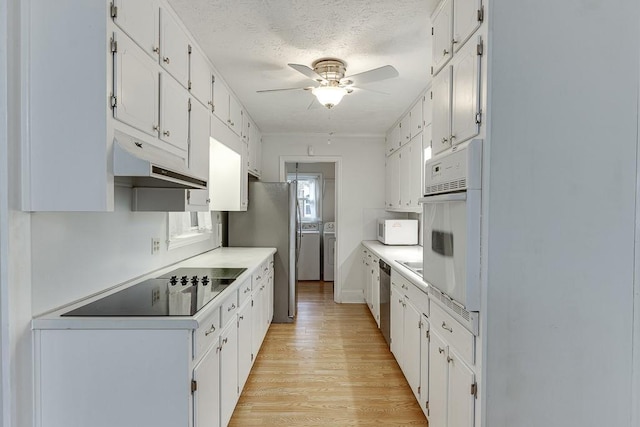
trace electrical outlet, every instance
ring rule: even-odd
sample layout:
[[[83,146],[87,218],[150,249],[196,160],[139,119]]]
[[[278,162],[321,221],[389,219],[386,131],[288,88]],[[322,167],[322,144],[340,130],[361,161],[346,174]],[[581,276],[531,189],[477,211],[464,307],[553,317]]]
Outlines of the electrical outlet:
[[[152,242],[151,253],[153,255],[159,253],[160,249],[160,238],[152,238]]]

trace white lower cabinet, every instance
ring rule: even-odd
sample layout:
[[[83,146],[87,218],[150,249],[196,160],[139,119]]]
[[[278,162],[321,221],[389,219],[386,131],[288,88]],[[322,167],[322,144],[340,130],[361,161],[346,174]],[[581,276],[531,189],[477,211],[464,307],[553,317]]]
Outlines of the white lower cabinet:
[[[221,425],[225,426],[229,423],[239,396],[238,373],[238,330],[235,318],[229,322],[223,330],[220,337],[220,346],[221,350],[220,363],[220,407]]]
[[[425,304],[417,299],[427,298],[426,294],[420,295],[414,292],[420,292],[407,280],[392,269],[391,286],[391,350],[403,372],[417,400],[420,401],[421,381],[421,360],[424,356],[421,352],[421,331],[423,327],[422,314],[419,308]],[[415,295],[412,301],[411,295]]]
[[[257,267],[263,276],[258,293],[243,294],[243,290],[252,286],[251,278],[240,283],[233,292],[197,317],[198,328],[192,329],[193,321],[162,319],[152,329],[147,319],[118,320],[92,318],[91,329],[73,329],[62,316],[56,328],[34,326],[34,347],[35,427],[58,427],[81,426],[104,427],[138,427],[143,426],[166,427],[209,427],[226,426],[230,420],[259,348],[271,322],[273,298],[273,258],[269,257]],[[128,329],[114,328],[114,324]],[[262,319],[254,322],[254,316]]]
[[[429,426],[434,427],[473,427],[475,418],[475,403],[478,389],[475,374],[472,368],[473,353],[469,353],[469,348],[464,342],[474,338],[459,324],[438,307],[433,308],[433,302],[431,308],[432,314],[431,321],[433,322],[429,332],[429,361],[428,382],[429,386],[428,409]]]
[[[422,326],[420,338],[420,352],[421,356],[420,361],[420,394],[419,401],[421,408],[426,416],[428,417],[429,393],[429,366],[430,356],[429,352],[430,340],[430,323],[428,317],[423,314],[422,317]]]
[[[202,358],[193,370],[193,397],[194,427],[216,427],[220,425],[220,352],[219,339],[216,339],[214,344]]]

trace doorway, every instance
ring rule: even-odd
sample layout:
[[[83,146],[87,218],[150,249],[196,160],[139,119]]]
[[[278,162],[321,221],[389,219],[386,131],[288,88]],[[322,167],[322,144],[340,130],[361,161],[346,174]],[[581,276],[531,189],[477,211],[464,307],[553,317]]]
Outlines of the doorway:
[[[316,157],[280,156],[280,181],[290,181],[296,178],[303,184],[298,194],[300,205],[304,210],[303,215],[303,237],[300,256],[300,280],[318,280],[333,281],[334,292],[334,301],[340,302],[340,298],[342,286],[340,271],[340,258],[339,241],[335,238],[339,227],[340,205],[340,189],[341,161],[339,157]],[[308,271],[309,265],[313,265],[314,271]]]

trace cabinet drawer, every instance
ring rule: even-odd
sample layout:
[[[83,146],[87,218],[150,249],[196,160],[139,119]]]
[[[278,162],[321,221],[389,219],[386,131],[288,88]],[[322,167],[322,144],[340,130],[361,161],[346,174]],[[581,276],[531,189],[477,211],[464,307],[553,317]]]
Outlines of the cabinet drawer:
[[[238,289],[239,299],[239,304],[237,305],[241,306],[245,300],[250,297],[252,289],[252,282],[250,279],[246,279],[239,287]]]
[[[236,313],[238,309],[238,292],[237,290],[226,298],[220,307],[221,313],[221,326],[224,327],[228,321],[235,318]]]
[[[221,330],[220,325],[220,307],[216,307],[204,318],[199,323],[199,327],[194,332],[194,352],[193,359],[197,360],[204,355],[209,348],[216,342]]]
[[[475,365],[475,336],[470,332],[451,316],[442,310],[436,303],[430,302],[430,319],[431,328],[437,330],[438,334],[446,340],[449,345],[453,347],[460,356],[464,359],[467,364]]]
[[[428,295],[412,283],[408,283],[408,289],[405,293],[411,302],[420,312],[422,314],[429,316],[429,302]]]

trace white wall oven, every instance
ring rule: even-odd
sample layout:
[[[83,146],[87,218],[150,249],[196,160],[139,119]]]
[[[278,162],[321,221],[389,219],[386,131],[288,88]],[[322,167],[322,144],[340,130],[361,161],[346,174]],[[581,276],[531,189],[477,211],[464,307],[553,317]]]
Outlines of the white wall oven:
[[[430,285],[438,290],[454,304],[467,311],[480,311],[480,240],[482,140],[472,140],[461,144],[425,162],[425,197],[419,200],[423,205],[423,278]]]

